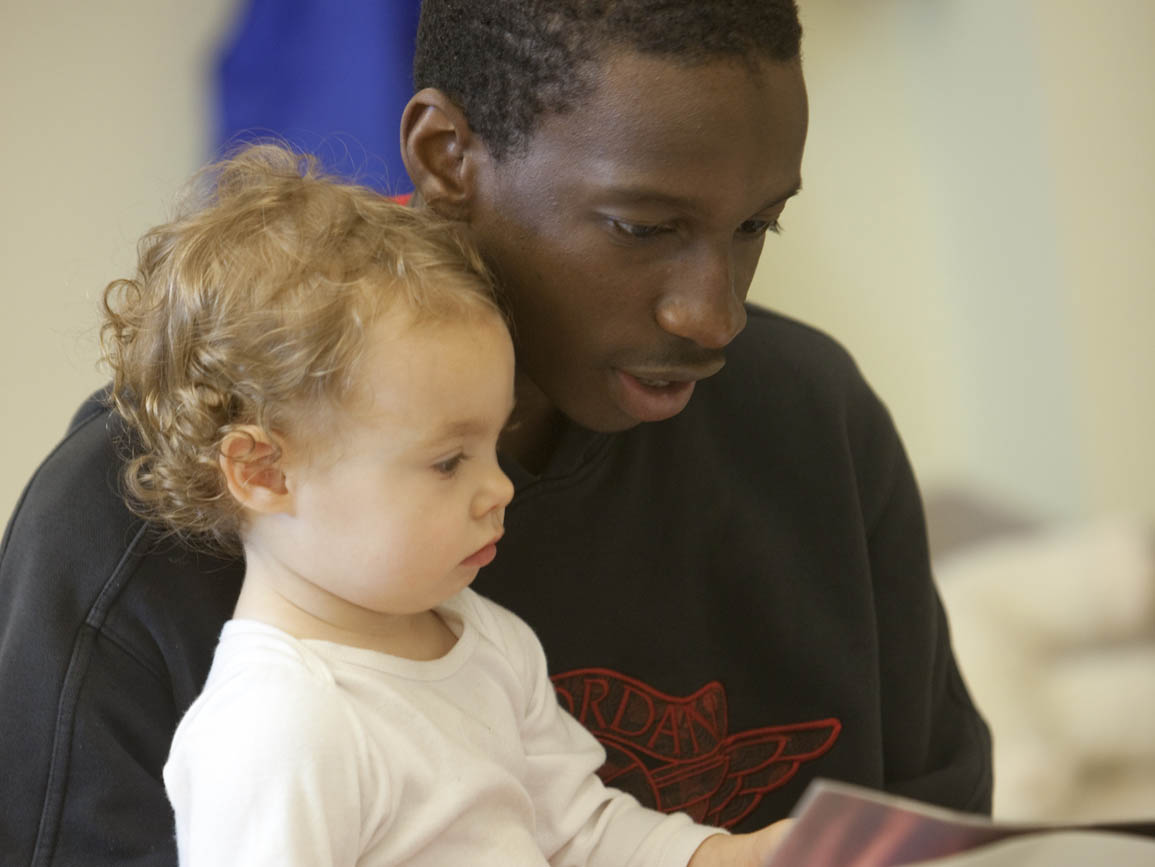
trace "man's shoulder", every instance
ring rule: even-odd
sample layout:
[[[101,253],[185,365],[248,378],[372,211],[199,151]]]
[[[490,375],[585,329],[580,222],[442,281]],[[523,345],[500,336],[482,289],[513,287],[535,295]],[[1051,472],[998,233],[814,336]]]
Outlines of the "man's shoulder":
[[[727,350],[727,364],[720,374],[704,383],[702,404],[712,404],[712,411],[717,412],[719,404],[728,407],[738,406],[745,412],[779,413],[806,407],[819,414],[834,413],[841,417],[850,409],[874,398],[850,353],[833,337],[810,325],[758,306],[748,305],[748,324]]]
[[[0,554],[0,609],[12,614],[0,619],[0,632],[7,641],[5,666],[11,661],[7,655],[38,653],[61,670],[68,665],[82,625],[105,634],[115,633],[117,644],[163,677],[169,650],[175,651],[185,679],[199,686],[207,669],[207,658],[190,659],[192,649],[210,649],[236,597],[236,565],[186,548],[176,540],[160,542],[155,532],[129,510],[123,498],[119,479],[126,435],[122,422],[111,409],[91,400],[79,410],[66,434],[33,474],[9,522]]]
[[[728,355],[737,366],[772,374],[801,375],[811,378],[833,377],[839,379],[858,376],[857,366],[848,350],[832,336],[809,324],[760,306],[747,305],[748,323],[742,334],[733,343]]]
[[[690,439],[698,460],[705,461],[707,452],[715,453],[717,467],[739,467],[744,474],[754,465],[771,470],[787,462],[825,467],[832,479],[836,465],[846,473],[862,473],[864,467],[875,467],[884,473],[894,456],[897,439],[888,411],[861,373],[852,356],[837,340],[809,325],[763,308],[750,306],[747,326],[727,350],[727,364],[719,374],[699,384],[691,404],[669,432]]]
[[[143,524],[128,511],[119,494],[117,444],[120,429],[111,410],[90,399],[74,417],[69,430],[36,470],[25,489],[11,517],[0,556],[0,568],[5,574],[37,563],[41,570],[46,562],[58,563],[64,570],[107,575],[130,546]]]

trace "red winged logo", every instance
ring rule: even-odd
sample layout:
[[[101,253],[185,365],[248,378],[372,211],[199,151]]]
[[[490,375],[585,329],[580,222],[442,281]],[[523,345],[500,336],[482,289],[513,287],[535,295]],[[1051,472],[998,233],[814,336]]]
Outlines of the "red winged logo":
[[[766,793],[787,783],[803,764],[828,752],[840,734],[842,724],[835,718],[729,734],[725,688],[715,681],[684,698],[667,695],[633,678],[605,669],[582,669],[553,676],[552,680],[561,703],[595,735],[607,750],[607,760],[598,773],[605,782],[630,793],[647,806],[667,812],[684,810],[699,822],[730,828],[751,812]]]

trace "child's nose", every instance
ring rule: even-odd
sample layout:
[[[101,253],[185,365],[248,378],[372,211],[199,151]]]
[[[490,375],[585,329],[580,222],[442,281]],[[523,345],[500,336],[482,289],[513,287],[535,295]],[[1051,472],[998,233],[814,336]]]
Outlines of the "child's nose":
[[[514,488],[512,481],[505,474],[495,462],[493,469],[487,478],[478,496],[475,500],[475,515],[480,518],[495,510],[499,510],[499,518],[503,517],[505,508],[513,498]]]
[[[498,468],[495,480],[495,495],[499,505],[502,510],[511,502],[514,494],[514,486],[512,482],[506,474]]]

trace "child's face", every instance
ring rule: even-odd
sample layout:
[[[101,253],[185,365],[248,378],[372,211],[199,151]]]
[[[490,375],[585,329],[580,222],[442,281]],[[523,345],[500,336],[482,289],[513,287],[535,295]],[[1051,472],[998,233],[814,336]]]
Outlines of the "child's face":
[[[324,456],[294,471],[290,453],[286,481],[294,500],[291,514],[277,516],[276,536],[283,565],[320,590],[335,612],[410,614],[433,608],[466,586],[493,556],[513,487],[496,462],[496,443],[513,407],[514,355],[509,333],[496,314],[485,313],[457,323],[411,326],[408,314],[390,312],[374,326],[360,376],[357,408],[335,414],[331,436],[315,450]]]

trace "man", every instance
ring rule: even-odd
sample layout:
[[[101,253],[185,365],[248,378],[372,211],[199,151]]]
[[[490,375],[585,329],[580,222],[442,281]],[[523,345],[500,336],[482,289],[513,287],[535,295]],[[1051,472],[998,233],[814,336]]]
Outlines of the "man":
[[[494,267],[513,318],[518,356],[517,413],[502,443],[504,467],[517,486],[499,558],[480,575],[476,588],[524,616],[541,635],[559,696],[608,748],[604,778],[652,805],[740,831],[785,816],[814,776],[844,779],[963,809],[990,809],[989,738],[957,672],[929,569],[921,507],[910,468],[885,410],[842,349],[814,330],[742,303],[766,237],[799,187],[807,116],[796,11],[788,0],[625,0],[611,5],[585,0],[425,0],[415,65],[416,93],[402,118],[402,150],[420,204],[467,222]],[[159,776],[172,730],[203,682],[217,634],[234,603],[241,568],[157,539],[118,503],[116,421],[97,402],[82,408],[69,435],[37,473],[11,523],[0,563],[0,688],[5,700],[0,844],[3,863],[172,863],[172,827]]]

